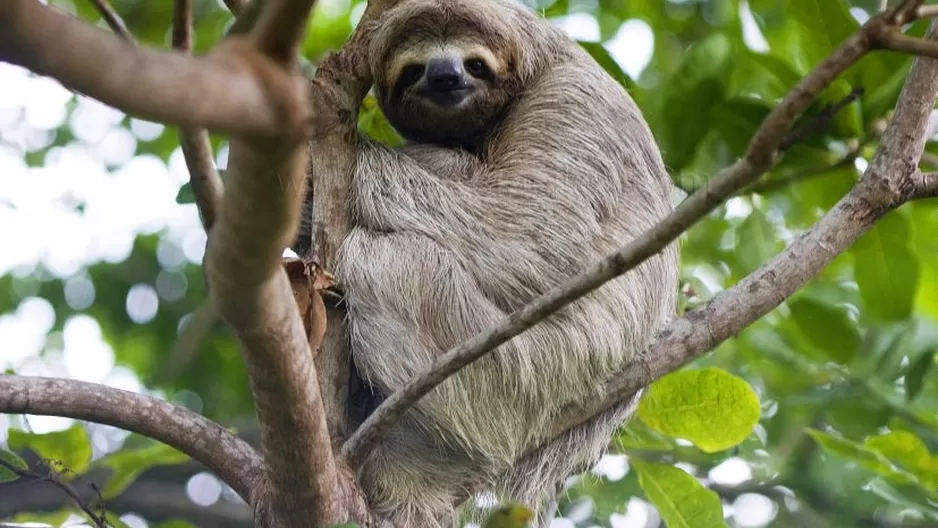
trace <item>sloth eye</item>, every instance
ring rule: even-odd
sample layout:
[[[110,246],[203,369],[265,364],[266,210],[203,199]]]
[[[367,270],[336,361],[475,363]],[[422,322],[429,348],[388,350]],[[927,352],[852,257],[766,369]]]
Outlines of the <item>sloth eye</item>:
[[[483,60],[479,59],[469,59],[465,61],[464,65],[467,71],[472,75],[476,77],[487,77],[490,73],[486,64]]]
[[[402,69],[399,79],[400,86],[409,86],[417,82],[423,74],[424,66],[417,64],[409,64]]]

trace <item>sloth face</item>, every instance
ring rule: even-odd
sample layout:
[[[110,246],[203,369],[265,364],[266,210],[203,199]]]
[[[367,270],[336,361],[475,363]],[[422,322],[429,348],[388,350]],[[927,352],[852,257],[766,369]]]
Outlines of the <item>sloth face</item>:
[[[513,95],[509,89],[511,74],[508,65],[482,43],[466,37],[446,40],[429,39],[425,37],[404,43],[391,53],[386,64],[385,82],[378,84],[379,102],[392,125],[406,138],[413,141],[460,145],[468,148],[479,143],[490,130]]]

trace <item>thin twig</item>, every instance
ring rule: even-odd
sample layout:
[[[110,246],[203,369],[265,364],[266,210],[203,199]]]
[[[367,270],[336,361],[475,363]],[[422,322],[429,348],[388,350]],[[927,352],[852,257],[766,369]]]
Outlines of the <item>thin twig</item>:
[[[871,49],[870,33],[882,31],[890,14],[872,19],[789,92],[763,122],[751,141],[745,157],[722,171],[684,201],[670,214],[619,251],[603,259],[558,287],[536,298],[511,314],[502,322],[441,355],[423,372],[385,400],[365,421],[343,446],[343,453],[354,466],[371,450],[373,446],[400,418],[419,399],[456,372],[570,303],[638,265],[664,248],[726,199],[754,181],[775,164],[779,146],[786,136],[795,120],[825,88]]]
[[[129,43],[136,44],[126,25],[118,13],[112,7],[107,0],[91,0],[105,21],[114,33],[126,40]]]
[[[208,131],[203,128],[189,127],[179,127],[179,140],[189,174],[194,198],[204,227],[207,232],[214,224],[223,190],[223,184],[214,164],[212,148]],[[174,5],[172,43],[174,48],[186,53],[191,53],[193,40],[192,15],[192,0],[175,0]],[[210,93],[203,93],[201,97],[212,97]]]
[[[857,151],[852,151],[839,161],[835,163],[812,168],[797,172],[781,177],[764,180],[760,180],[742,190],[740,194],[754,193],[761,194],[765,194],[789,187],[793,183],[807,181],[831,175],[833,171],[852,166],[858,156]]]
[[[842,109],[857,100],[863,95],[864,91],[862,87],[856,87],[845,97],[837,101],[824,106],[817,114],[799,124],[785,136],[778,148],[780,151],[784,151],[829,127],[836,114]]]
[[[188,53],[192,52],[192,35],[193,31],[192,22],[192,0],[174,0],[172,32],[172,48]]]
[[[927,57],[938,58],[938,42],[928,41],[905,35],[896,31],[887,31],[876,37],[876,43],[880,48]]]
[[[921,180],[916,198],[934,198],[938,197],[938,172],[929,172],[925,173],[921,173]]]
[[[96,384],[64,379],[22,376],[0,375],[0,413],[62,416],[110,425],[155,439],[179,450],[210,468],[249,504],[263,468],[261,458],[251,446],[219,425],[191,411],[151,397]]]
[[[22,479],[26,479],[47,482],[58,488],[65,493],[76,506],[84,512],[89,519],[94,523],[97,528],[109,528],[104,514],[98,514],[88,505],[84,501],[77,491],[68,483],[58,478],[54,469],[50,467],[45,474],[21,469],[0,458],[0,465],[12,472]]]

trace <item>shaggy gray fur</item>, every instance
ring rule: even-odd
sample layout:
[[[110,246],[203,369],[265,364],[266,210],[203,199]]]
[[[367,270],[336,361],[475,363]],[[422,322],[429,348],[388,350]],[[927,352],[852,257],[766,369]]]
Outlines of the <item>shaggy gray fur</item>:
[[[511,60],[520,89],[498,125],[484,139],[478,153],[424,143],[393,150],[363,139],[350,204],[354,227],[340,250],[336,273],[347,294],[349,336],[354,360],[364,379],[386,396],[401,387],[442,353],[502,320],[510,312],[633,239],[671,210],[671,186],[650,130],[629,95],[571,39],[512,0],[405,0],[375,27],[377,51],[406,20],[438,8],[456,23],[462,11],[486,18],[488,30],[512,45]],[[485,488],[539,509],[539,525],[546,525],[563,479],[596,463],[613,433],[634,410],[634,401],[623,404],[589,425],[581,426],[519,463],[518,458],[541,442],[566,405],[596,396],[601,380],[626,365],[674,315],[678,283],[677,249],[673,247],[569,306],[460,372],[423,398],[365,462],[360,479],[375,508],[401,528],[439,527],[451,523],[454,498],[469,489]]]

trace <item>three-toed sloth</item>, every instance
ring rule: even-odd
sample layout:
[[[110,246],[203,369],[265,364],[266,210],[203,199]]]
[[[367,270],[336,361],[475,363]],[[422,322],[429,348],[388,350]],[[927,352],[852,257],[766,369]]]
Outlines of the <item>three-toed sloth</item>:
[[[377,395],[385,396],[399,389],[441,354],[504,319],[506,315],[625,244],[671,210],[671,185],[650,130],[630,96],[576,42],[514,0],[402,0],[368,25],[370,65],[379,106],[408,143],[396,150],[361,137],[354,141],[357,152],[348,211],[353,227],[341,247],[334,271],[346,294],[348,339],[356,369]],[[546,523],[564,479],[596,462],[614,432],[635,409],[632,400],[542,446],[565,407],[597,396],[602,381],[631,361],[674,314],[678,287],[677,249],[672,246],[632,271],[570,305],[453,376],[421,400],[363,462],[359,478],[375,510],[401,528],[437,527],[451,522],[454,501],[468,490],[493,489],[498,495],[537,508]]]

